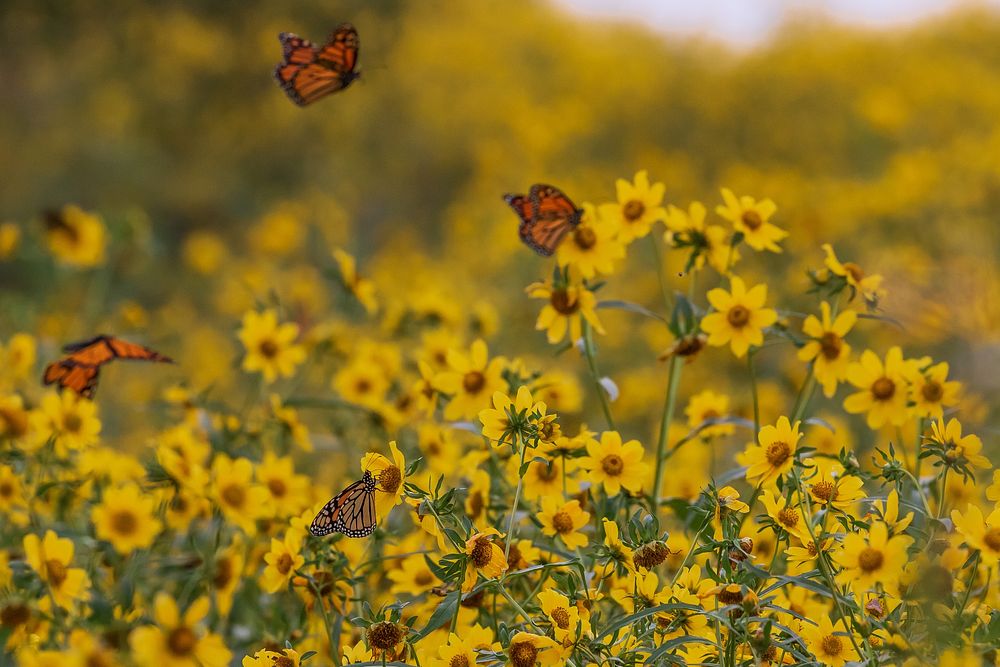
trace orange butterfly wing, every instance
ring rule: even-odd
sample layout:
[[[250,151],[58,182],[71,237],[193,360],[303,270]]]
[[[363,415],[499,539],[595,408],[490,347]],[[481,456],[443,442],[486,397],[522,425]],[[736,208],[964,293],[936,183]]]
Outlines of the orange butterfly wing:
[[[103,334],[90,339],[65,346],[64,351],[69,353],[66,357],[46,366],[43,375],[43,382],[47,385],[56,383],[63,389],[71,389],[79,394],[91,398],[96,389],[100,366],[114,359],[141,360],[170,363],[171,359],[149,348]]]
[[[351,24],[343,24],[336,29],[325,46],[320,47],[291,33],[280,33],[279,38],[282,44],[284,61],[275,67],[274,76],[291,100],[301,106],[307,105],[333,92],[347,87],[359,75],[355,70],[359,45],[358,34]]]
[[[44,371],[43,380],[46,385],[57,383],[62,389],[70,389],[83,397],[91,398],[96,388],[99,375],[99,368],[95,366],[79,365],[66,358],[48,365]]]
[[[522,241],[537,253],[543,256],[550,256],[567,233],[579,225],[582,213],[566,195],[552,185],[536,184],[531,187],[529,195],[506,195],[504,199],[518,214],[521,219],[519,234]]]
[[[312,522],[309,529],[311,534],[321,536],[336,532],[355,538],[367,536],[373,532],[376,524],[374,497],[376,482],[370,472],[366,471],[361,479],[349,485],[322,508]]]

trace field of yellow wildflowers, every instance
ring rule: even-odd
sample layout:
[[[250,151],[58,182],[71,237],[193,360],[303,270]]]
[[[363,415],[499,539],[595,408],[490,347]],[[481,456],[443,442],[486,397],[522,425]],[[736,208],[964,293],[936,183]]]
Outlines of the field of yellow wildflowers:
[[[0,665],[98,667],[440,666],[825,665],[1000,666],[1000,420],[1000,15],[970,10],[898,32],[876,33],[812,23],[787,26],[773,43],[740,56],[702,42],[667,42],[637,27],[582,22],[541,3],[274,3],[14,2],[0,8],[4,105],[0,115],[0,617]],[[292,104],[270,78],[284,30],[319,40],[345,19],[361,34],[360,82],[305,109]],[[92,398],[40,382],[65,345],[100,333],[151,346],[176,364],[108,363]],[[558,184],[584,211],[549,260],[519,243],[516,217],[501,199],[538,181]],[[332,496],[360,480],[333,508],[349,518],[320,538],[309,527]]]

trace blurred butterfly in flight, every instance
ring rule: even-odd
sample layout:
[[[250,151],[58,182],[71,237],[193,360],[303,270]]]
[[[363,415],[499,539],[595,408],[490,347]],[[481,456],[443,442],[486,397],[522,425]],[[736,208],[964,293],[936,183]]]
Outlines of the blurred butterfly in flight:
[[[95,392],[101,366],[115,359],[151,361],[155,362],[172,363],[171,359],[149,348],[108,335],[102,334],[91,339],[67,345],[63,349],[68,355],[50,364],[44,369],[43,380],[45,385],[56,384],[63,389],[70,389],[87,398],[91,398]]]
[[[283,32],[278,35],[283,51],[283,61],[274,68],[274,76],[291,100],[300,106],[305,106],[331,93],[344,89],[361,75],[355,70],[359,47],[358,33],[352,25],[345,23],[335,29],[325,45],[319,46],[294,34]]]
[[[349,537],[356,538],[368,536],[373,532],[376,524],[375,491],[377,487],[377,481],[370,471],[366,470],[361,479],[349,485],[322,508],[312,522],[309,529],[313,535],[324,536],[334,532],[339,532]]]
[[[544,256],[552,255],[564,236],[580,224],[582,212],[564,193],[554,186],[542,184],[531,185],[528,195],[508,194],[503,198],[514,210],[520,218],[519,233],[521,240],[538,254]]]

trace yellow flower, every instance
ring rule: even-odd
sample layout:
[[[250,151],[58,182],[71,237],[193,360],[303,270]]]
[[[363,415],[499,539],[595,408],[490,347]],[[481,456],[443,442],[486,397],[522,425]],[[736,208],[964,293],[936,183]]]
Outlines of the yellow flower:
[[[671,204],[668,208],[665,221],[667,229],[663,238],[666,243],[677,248],[691,248],[693,254],[693,265],[689,259],[688,265],[691,269],[700,270],[707,263],[721,275],[728,275],[740,258],[739,250],[732,245],[730,233],[720,225],[705,225],[706,208],[701,202],[691,202],[687,213]]]
[[[563,663],[558,649],[558,645],[550,638],[525,632],[520,630],[512,638],[506,650],[507,656],[507,664],[513,667],[535,667],[539,665],[543,667],[554,667]]]
[[[809,649],[820,664],[830,667],[843,667],[844,663],[859,661],[860,658],[853,644],[842,619],[835,624],[825,615],[820,615],[817,624],[803,623],[800,628],[801,635]]]
[[[654,638],[657,645],[680,636],[695,636],[708,638],[714,634],[713,629],[709,627],[708,620],[705,614],[686,609],[677,609],[670,611],[655,613],[656,626]],[[700,602],[698,597],[684,589],[675,588],[671,593],[671,602],[699,606]]]
[[[299,334],[299,327],[293,323],[279,324],[277,314],[274,310],[269,309],[262,312],[248,311],[244,315],[238,335],[246,351],[241,368],[248,372],[261,372],[266,382],[271,383],[279,377],[291,377],[297,368],[306,358],[305,348],[294,342]]]
[[[473,647],[454,633],[450,633],[447,643],[438,648],[438,655],[441,660],[437,663],[441,667],[474,667],[477,663],[477,654],[473,651]]]
[[[192,603],[182,617],[176,602],[170,595],[162,592],[157,594],[154,603],[154,618],[157,626],[143,626],[133,630],[129,640],[135,662],[142,667],[227,667],[232,657],[220,636],[210,632],[202,631],[198,627],[208,613],[210,606],[207,596],[199,598]]]
[[[261,587],[265,592],[274,593],[287,587],[289,582],[299,568],[304,565],[305,559],[301,552],[304,534],[299,528],[288,528],[282,540],[272,538],[270,551],[264,555],[264,560],[267,564],[260,579]]]
[[[374,654],[367,646],[364,641],[358,641],[353,647],[348,645],[343,647],[342,665],[347,665],[364,662],[371,662],[374,658]]]
[[[196,230],[185,238],[183,246],[183,257],[186,264],[197,273],[204,275],[211,275],[217,272],[225,260],[228,254],[226,242],[218,235],[213,232],[205,230]]]
[[[523,495],[526,500],[535,501],[546,495],[561,495],[564,491],[564,467],[565,469],[565,491],[570,494],[579,491],[579,481],[573,478],[575,472],[578,468],[578,459],[551,456],[551,452],[541,452],[534,455],[534,459],[541,457],[546,461],[533,460],[529,462],[523,478]],[[518,479],[519,469],[519,462],[518,457],[511,456],[507,463],[509,477],[514,480]]]
[[[105,256],[106,229],[100,217],[86,212],[74,205],[66,205],[59,211],[51,211],[45,214],[46,238],[50,252],[62,263],[70,266],[86,268],[103,264]]]
[[[9,396],[0,395],[0,439],[5,439],[17,440],[25,436],[29,431],[29,413],[24,409],[23,400],[17,393]]]
[[[470,481],[465,502],[466,513],[474,524],[484,517],[490,501],[491,478],[487,471],[477,468],[468,472],[467,476]]]
[[[850,309],[840,313],[833,321],[829,304],[824,301],[821,305],[821,320],[812,315],[808,316],[803,325],[803,331],[811,339],[798,351],[798,356],[801,361],[813,361],[813,372],[823,388],[825,396],[830,397],[834,395],[838,383],[846,378],[851,348],[843,339],[853,327],[857,320],[857,314]]]
[[[356,262],[355,258],[340,248],[335,248],[333,252],[333,256],[338,265],[343,283],[348,290],[366,310],[369,315],[374,314],[378,308],[378,304],[375,293],[375,286],[373,282],[360,276],[357,272]]]
[[[609,551],[614,562],[619,563],[632,573],[635,573],[635,565],[633,559],[633,550],[627,546],[623,544],[620,538],[620,530],[617,523],[607,518],[602,518],[602,521],[605,534],[604,544]]]
[[[215,600],[219,613],[226,617],[232,608],[234,595],[242,580],[244,564],[244,553],[245,547],[242,540],[237,535],[230,546],[217,554],[214,563],[214,570],[211,580],[212,587],[215,592]]]
[[[962,424],[957,419],[951,418],[945,427],[941,420],[932,422],[931,428],[932,432],[927,440],[942,450],[944,460],[949,464],[987,469],[992,467],[989,459],[981,453],[983,446],[981,439],[973,434],[962,436]]]
[[[479,412],[479,420],[483,424],[482,433],[494,446],[501,447],[508,444],[517,450],[519,440],[521,445],[528,445],[525,441],[531,433],[530,423],[532,414],[537,407],[527,386],[520,386],[513,401],[503,392],[495,392],[492,398],[493,408],[487,408]]]
[[[597,302],[596,295],[581,284],[554,285],[546,283],[534,283],[527,288],[527,293],[533,298],[541,298],[550,301],[542,309],[536,321],[536,330],[547,332],[547,339],[550,344],[562,342],[568,331],[570,343],[582,339],[582,319],[586,320],[597,333],[605,333],[595,310]]]
[[[67,651],[51,650],[38,650],[34,647],[26,647],[16,653],[17,663],[20,667],[85,667],[83,657],[78,651],[72,650]]]
[[[914,518],[914,512],[910,512],[900,519],[899,514],[899,494],[894,488],[888,495],[884,505],[881,501],[876,501],[872,503],[872,510],[882,521],[888,525],[893,534],[899,534],[906,530]]]
[[[304,451],[309,452],[313,451],[313,445],[311,441],[308,428],[300,421],[297,411],[293,408],[283,405],[281,398],[276,394],[271,394],[270,399],[272,413],[283,429],[283,433],[290,437],[291,441]]]
[[[266,452],[261,463],[256,468],[256,474],[258,482],[267,489],[271,499],[271,507],[276,517],[286,517],[298,514],[312,504],[310,493],[310,480],[307,476],[296,474],[294,468],[294,462],[291,457],[278,457],[272,452]]]
[[[861,294],[866,303],[871,307],[876,306],[885,295],[885,290],[881,289],[881,283],[883,279],[881,275],[866,275],[863,269],[858,264],[851,262],[840,263],[831,244],[824,244],[822,248],[826,254],[825,264],[831,273],[844,278],[849,286]]]
[[[377,409],[382,406],[391,383],[384,370],[366,359],[356,358],[336,372],[332,381],[332,388],[345,400],[351,403],[373,409]]]
[[[647,236],[653,224],[666,218],[666,211],[662,205],[665,189],[662,183],[650,183],[647,170],[637,171],[633,183],[621,178],[616,180],[617,203],[604,204],[599,209],[603,218],[615,221],[618,229],[618,240],[628,246],[633,240]]]
[[[122,664],[116,656],[112,649],[103,645],[100,637],[96,637],[90,632],[80,629],[75,629],[70,633],[69,640],[70,648],[79,655],[85,667],[118,667]]]
[[[552,496],[544,496],[541,500],[541,510],[537,515],[538,520],[542,523],[542,533],[549,536],[558,536],[566,546],[571,549],[585,546],[587,542],[586,536],[578,531],[587,524],[590,518],[590,514],[582,510],[578,501],[574,500],[560,504],[559,499]]]
[[[721,189],[724,204],[716,207],[717,214],[732,223],[735,230],[744,234],[744,239],[749,246],[758,251],[767,250],[777,253],[783,252],[777,243],[789,234],[768,221],[778,209],[772,200],[764,199],[758,202],[752,197],[744,195],[738,198],[729,188]]]
[[[97,537],[110,542],[116,551],[123,555],[128,555],[136,549],[144,549],[151,546],[162,528],[162,522],[154,516],[155,502],[151,497],[143,495],[135,484],[130,484],[117,488],[109,488],[104,491],[101,503],[92,509],[92,519]]]
[[[758,436],[758,444],[752,445],[746,450],[740,462],[747,466],[746,479],[755,484],[775,481],[777,477],[791,470],[798,442],[802,436],[799,432],[799,421],[791,425],[787,417],[781,416],[775,426],[767,425],[762,427]]]
[[[949,366],[947,362],[941,362],[928,368],[922,372],[915,368],[909,373],[910,387],[910,399],[914,403],[913,412],[919,417],[928,417],[941,421],[943,417],[943,410],[956,404],[961,387],[961,382],[947,380]]]
[[[44,425],[43,432],[51,433],[55,438],[56,445],[62,450],[67,449],[78,450],[98,444],[101,430],[101,422],[96,415],[96,405],[88,399],[81,397],[68,389],[59,394],[50,391],[42,399],[38,416]]]
[[[718,394],[711,390],[706,389],[691,397],[685,411],[689,429],[695,429],[707,421],[725,417],[729,415],[729,397],[723,394]],[[719,436],[724,436],[732,434],[736,428],[731,424],[718,424],[703,428],[699,434],[702,439],[708,439]]]
[[[580,223],[559,245],[556,256],[559,267],[569,266],[578,271],[583,278],[591,279],[598,274],[609,275],[613,273],[615,261],[625,257],[624,244],[617,238],[618,228],[613,221],[599,215],[593,205],[585,202],[582,206],[583,212]]]
[[[504,359],[500,357],[489,359],[486,343],[479,338],[472,345],[468,354],[453,349],[448,351],[447,356],[448,370],[438,373],[434,379],[435,387],[441,392],[451,396],[444,410],[444,419],[449,420],[469,418],[477,414],[479,410],[487,406],[492,395],[506,386],[501,374],[505,363]]]
[[[815,477],[806,482],[811,498],[816,505],[834,507],[848,512],[854,504],[866,497],[863,487],[864,483],[862,479],[853,475],[833,474],[833,470],[818,468]]]
[[[301,212],[298,206],[288,203],[280,203],[264,215],[261,219],[248,233],[248,239],[254,251],[263,254],[275,256],[284,256],[293,252],[301,246],[305,236],[305,227],[300,220]]]
[[[858,362],[850,364],[847,371],[847,380],[860,390],[844,399],[844,409],[851,414],[867,413],[867,423],[870,428],[877,429],[888,423],[894,425],[902,425],[908,417],[907,402],[906,367],[900,347],[893,347],[888,351],[884,364],[873,351],[865,350]]]
[[[994,567],[1000,560],[1000,508],[994,510],[985,520],[979,507],[970,503],[964,515],[957,510],[952,510],[951,517],[956,529],[970,547],[979,550],[983,564],[987,567]]]
[[[28,504],[22,486],[20,476],[9,465],[0,465],[0,511],[11,519],[10,515],[15,514],[14,521],[19,524],[22,519],[27,520],[24,511]]]
[[[808,540],[808,529],[804,516],[795,502],[795,498],[790,502],[783,496],[777,495],[770,489],[765,489],[761,497],[762,502],[769,517],[779,526],[790,534],[798,537],[803,540]]]
[[[707,343],[716,347],[731,344],[732,352],[739,358],[745,356],[750,347],[763,345],[763,329],[777,321],[777,314],[773,309],[763,308],[767,297],[767,285],[761,284],[747,290],[741,277],[733,276],[731,280],[731,293],[719,287],[708,291],[707,298],[716,312],[711,313],[702,318],[701,327],[709,336]]]
[[[36,343],[34,337],[26,333],[17,333],[10,338],[6,346],[0,345],[0,362],[4,370],[4,377],[0,381],[9,380],[17,381],[27,379],[33,372],[36,359]]]
[[[212,466],[212,475],[211,496],[227,520],[238,526],[250,536],[256,533],[256,519],[270,515],[272,511],[269,505],[270,499],[267,489],[259,485],[253,483],[253,465],[247,458],[240,458],[235,460],[220,454],[214,460]]]
[[[241,663],[241,667],[299,667],[301,663],[301,655],[296,651],[289,648],[284,648],[281,653],[265,649],[257,651],[253,656],[245,656]]]
[[[552,589],[546,589],[536,595],[543,613],[549,618],[556,641],[568,646],[576,643],[578,638],[590,634],[589,614],[585,616],[575,604],[571,604],[566,596]]]
[[[390,591],[394,595],[406,594],[415,597],[423,595],[432,587],[437,584],[438,580],[427,564],[423,554],[403,558],[400,567],[388,572],[388,578],[393,582]]]
[[[639,494],[649,474],[649,466],[643,462],[644,448],[637,440],[631,440],[623,444],[621,436],[617,431],[607,431],[602,434],[600,442],[594,439],[588,440],[586,447],[589,456],[580,459],[580,465],[587,470],[590,481],[596,485],[601,485],[609,496],[617,495],[623,487],[632,494]]]
[[[53,530],[47,530],[42,540],[35,534],[26,534],[23,539],[23,547],[26,561],[48,587],[52,593],[55,603],[66,610],[72,609],[74,602],[85,598],[90,586],[89,578],[83,569],[69,567],[72,561],[75,545],[69,538],[59,538]]]
[[[5,261],[11,258],[17,250],[21,237],[21,233],[20,229],[15,223],[9,222],[0,223],[0,261]]]
[[[370,472],[377,481],[375,496],[376,513],[379,520],[387,516],[392,508],[403,502],[403,485],[406,468],[406,462],[395,441],[391,441],[389,445],[392,456],[392,461],[380,453],[370,452],[365,455],[361,462],[362,472]]]
[[[906,535],[897,535],[890,538],[887,525],[881,522],[873,522],[866,537],[854,532],[849,533],[843,538],[842,549],[834,555],[834,559],[844,568],[840,577],[857,585],[859,590],[868,590],[880,583],[887,588],[893,588],[898,581],[908,560],[907,550],[913,540]]]
[[[463,585],[463,591],[469,591],[475,586],[479,573],[487,579],[495,579],[502,575],[509,567],[503,550],[492,538],[500,534],[495,528],[488,528],[484,531],[474,533],[466,542],[465,552],[468,557],[465,579]]]

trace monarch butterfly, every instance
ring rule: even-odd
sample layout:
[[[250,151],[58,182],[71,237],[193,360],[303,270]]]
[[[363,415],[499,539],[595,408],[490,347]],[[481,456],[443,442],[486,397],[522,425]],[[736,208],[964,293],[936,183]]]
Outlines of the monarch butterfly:
[[[115,359],[138,360],[172,363],[171,359],[149,348],[105,334],[101,334],[90,339],[67,345],[62,349],[69,355],[46,366],[43,375],[43,384],[48,385],[56,383],[62,388],[68,388],[85,397],[91,398],[95,392],[101,366]]]
[[[554,186],[542,184],[531,185],[529,195],[507,194],[503,199],[513,208],[520,218],[519,234],[522,241],[540,255],[550,257],[566,234],[580,224],[582,212],[564,193]]]
[[[377,483],[371,472],[366,470],[362,478],[346,487],[322,508],[311,523],[309,530],[314,536],[324,536],[334,532],[339,532],[349,537],[356,538],[364,537],[373,533],[376,523],[375,494]]]
[[[360,74],[355,69],[359,47],[358,33],[350,23],[344,23],[336,28],[325,45],[321,47],[294,34],[285,32],[279,34],[284,60],[275,66],[274,76],[291,100],[300,106],[305,106],[333,92],[347,88]]]

